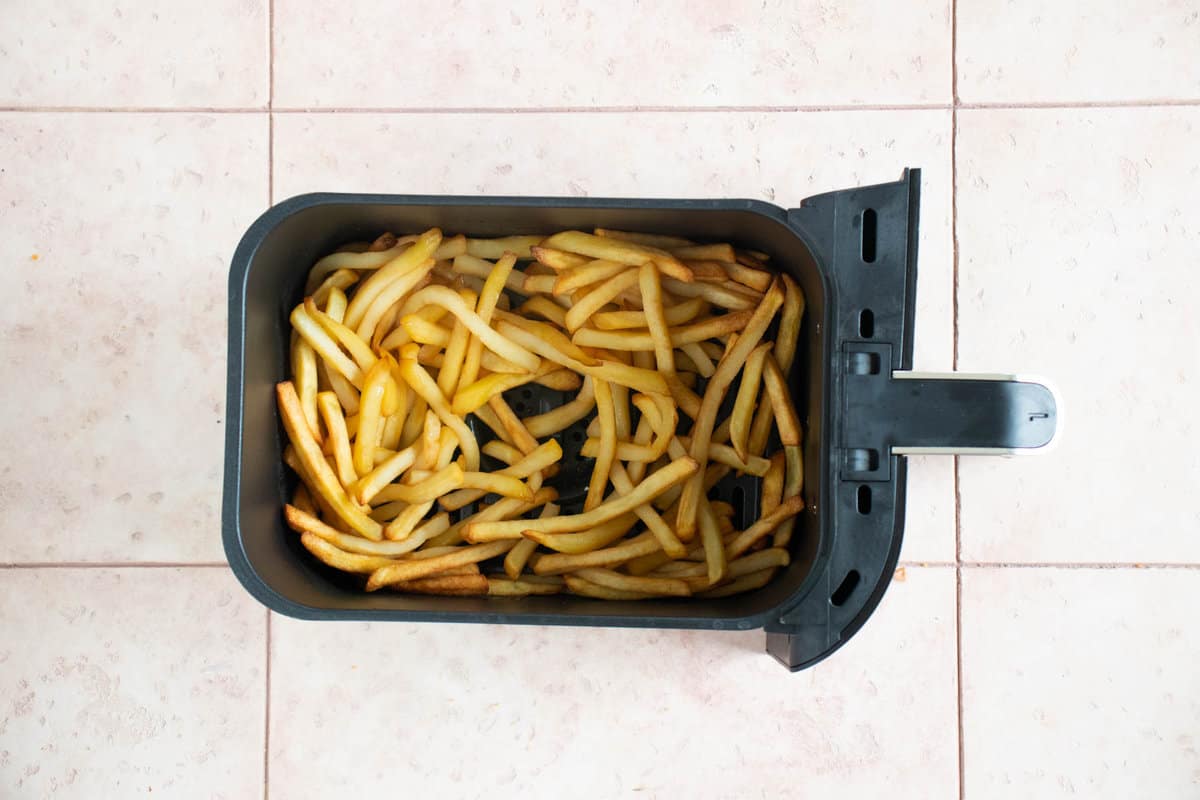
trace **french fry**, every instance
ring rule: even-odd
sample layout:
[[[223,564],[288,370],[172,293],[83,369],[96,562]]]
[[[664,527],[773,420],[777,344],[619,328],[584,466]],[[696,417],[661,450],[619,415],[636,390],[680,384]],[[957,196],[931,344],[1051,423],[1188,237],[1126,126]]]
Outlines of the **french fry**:
[[[536,314],[560,327],[565,328],[565,310],[551,299],[541,296],[531,297],[518,309],[518,313],[523,315]]]
[[[483,322],[490,325],[493,312],[510,275],[512,274],[516,259],[515,254],[505,253],[492,267],[476,303],[476,313]],[[483,341],[472,333],[458,385],[459,391],[476,382],[483,359]]]
[[[726,557],[732,559],[739,557],[758,541],[775,530],[783,522],[796,516],[804,508],[804,501],[800,496],[786,498],[772,513],[762,517],[752,525],[740,533],[725,548]]]
[[[714,375],[708,380],[699,415],[695,418],[691,434],[692,440],[689,452],[700,468],[683,487],[677,519],[677,533],[682,540],[688,540],[694,531],[702,491],[703,465],[707,464],[709,447],[716,416],[729,385],[761,338],[783,302],[783,291],[777,282],[765,296],[736,342],[731,342]]]
[[[427,273],[433,266],[434,262],[432,257],[442,239],[442,232],[434,227],[420,235],[414,243],[375,272],[360,284],[346,311],[344,323],[365,338],[370,339],[369,332],[374,330],[373,322],[369,327],[368,334],[363,336],[364,322],[370,310],[376,322],[391,304],[404,293],[397,293],[396,287],[404,285],[411,289],[419,273]],[[384,305],[376,301],[390,297]]]
[[[538,446],[538,442],[529,432],[501,395],[494,395],[488,402],[488,407],[493,411],[513,443],[524,453],[528,455],[536,450]]]
[[[647,328],[648,324],[644,311],[630,310],[602,311],[592,315],[590,322],[592,326],[603,331]],[[701,298],[691,298],[664,308],[664,320],[669,327],[676,327],[692,321],[708,308],[707,302]],[[565,328],[565,313],[561,322],[556,321],[560,326]]]
[[[596,236],[630,242],[644,246],[667,250],[674,248],[690,246],[695,243],[687,239],[681,237],[599,228],[593,230]]]
[[[666,554],[675,558],[682,557],[688,549],[676,536],[671,528],[650,504],[645,504],[634,509],[635,513],[653,534]],[[620,462],[614,462],[611,467],[611,476],[614,487],[620,495],[627,495],[634,491],[635,487],[625,469]]]
[[[374,496],[374,500],[380,503],[398,501],[414,504],[434,501],[445,494],[460,488],[464,485],[464,470],[457,464],[452,464],[422,481],[409,485],[392,483],[384,487]]]
[[[428,405],[457,436],[469,471],[478,471],[480,455],[476,439],[461,417],[454,414],[448,402],[428,373],[416,361],[416,345],[406,345],[401,351],[400,370],[406,382]]]
[[[293,379],[305,418],[315,439],[322,440],[317,407],[318,383],[316,353],[308,342],[296,335],[291,348],[291,364]]]
[[[642,592],[654,595],[679,596],[686,597],[692,594],[686,582],[676,579],[656,577],[640,577],[625,575],[607,568],[594,567],[577,569],[573,574],[577,577],[599,586],[631,592]]]
[[[573,575],[567,575],[565,579],[568,590],[573,594],[597,599],[612,600],[637,600],[653,598],[655,594],[642,592],[633,592],[601,586]]]
[[[344,551],[358,554],[393,558],[402,556],[417,549],[426,541],[449,527],[449,514],[439,513],[413,532],[409,538],[401,542],[385,541],[374,541],[343,533],[320,521],[313,514],[289,504],[285,509],[285,518],[289,526],[299,533],[311,534]]]
[[[485,595],[489,593],[489,579],[478,572],[470,574],[452,575],[444,573],[426,578],[390,584],[389,588],[407,593],[448,596],[466,596]]]
[[[413,295],[428,303],[439,305],[447,309],[465,325],[472,333],[480,338],[485,347],[517,365],[532,371],[538,368],[540,361],[534,354],[507,339],[482,320],[463,300],[457,293],[447,287],[439,286],[428,286]]]
[[[593,469],[584,505],[584,511],[588,511],[600,505],[604,498],[604,493],[609,481],[609,473],[613,466],[616,453],[616,425],[612,390],[608,381],[598,380],[595,383],[595,394],[598,420],[600,424],[601,435]]]
[[[330,370],[342,376],[357,389],[362,387],[363,372],[355,362],[343,353],[336,343],[306,311],[302,303],[294,309],[289,318],[293,327],[321,358]]]
[[[560,593],[563,585],[530,582],[526,579],[515,579],[509,580],[498,578],[488,577],[488,595],[500,597],[522,597],[532,595],[547,595]],[[512,549],[515,550],[525,542],[520,542]]]
[[[785,475],[783,495],[785,498],[800,497],[803,486],[803,454],[800,446],[784,446],[783,451],[785,466]],[[775,531],[773,537],[773,543],[775,547],[787,547],[790,542],[796,520],[792,518],[784,521]]]
[[[549,237],[542,242],[540,246],[563,250],[597,259],[619,262],[633,266],[638,266],[649,261],[655,261],[663,271],[676,276],[679,281],[691,281],[691,272],[675,257],[666,251],[610,238],[601,237],[579,231],[565,231]]]
[[[744,461],[749,457],[747,443],[754,412],[757,405],[759,390],[765,361],[771,347],[771,343],[762,343],[752,350],[741,375],[741,380],[730,419],[730,442],[738,457]]]
[[[660,545],[651,533],[647,532],[612,547],[604,547],[579,553],[552,553],[541,556],[534,566],[534,572],[538,575],[557,575],[588,567],[613,567],[640,556],[644,556],[659,551]]]
[[[340,549],[311,533],[302,533],[301,542],[306,549],[324,563],[341,571],[360,574],[370,574],[381,568],[395,563],[394,559],[380,556],[349,553]]]
[[[580,299],[574,302],[571,308],[565,313],[566,328],[573,333],[585,324],[591,316],[613,300],[622,292],[638,283],[639,270],[627,269],[600,283],[590,290]]]
[[[338,516],[353,530],[366,538],[378,541],[382,534],[382,528],[351,500],[322,453],[307,424],[293,385],[289,380],[277,384],[277,400],[285,429],[294,448],[298,460],[311,477],[310,488],[320,494]]]
[[[709,244],[705,245],[687,245],[668,249],[676,258],[683,259],[719,261],[735,261],[736,257],[733,247],[728,244]]]
[[[530,247],[531,254],[538,262],[556,271],[560,271],[584,265],[594,260],[580,255],[542,246]]]
[[[730,596],[760,588],[766,585],[774,575],[776,568],[771,567],[739,578],[715,588],[696,593],[694,596],[713,599]]]
[[[769,470],[764,474],[760,488],[761,503],[759,516],[764,517],[778,507],[782,500],[785,470],[784,453],[781,451],[776,453],[771,457]]]
[[[755,291],[764,292],[768,289],[772,280],[771,273],[742,264],[735,261],[725,261],[720,263],[728,277]]]
[[[756,293],[739,291],[729,284],[718,284],[703,282],[694,282],[688,283],[664,276],[663,281],[664,289],[681,298],[701,298],[713,305],[733,311],[749,310],[754,308],[761,296]]]
[[[506,553],[514,544],[510,540],[465,546],[452,553],[432,558],[391,563],[375,570],[367,581],[366,588],[368,592],[387,586],[430,576],[449,568],[479,562]]]
[[[747,325],[752,315],[749,311],[712,317],[669,329],[671,346],[676,348],[721,336],[740,330]],[[622,330],[606,331],[584,328],[573,334],[572,340],[577,346],[626,351],[635,350],[655,350],[655,345],[652,335],[648,332]]]
[[[494,473],[490,473],[491,477],[506,478],[518,480],[527,478],[557,462],[562,458],[563,451],[557,441],[552,439],[541,444],[529,454],[517,453],[520,457],[505,468]],[[463,507],[481,498],[489,491],[514,497],[519,495],[500,492],[488,487],[465,489],[445,495],[439,499],[439,503],[446,511],[453,511]],[[483,448],[487,453],[489,446],[504,444],[494,440]]]
[[[332,291],[337,290],[344,299],[345,291],[355,284],[359,279],[359,274],[352,270],[344,269],[339,269],[326,277],[315,290],[309,293],[319,307],[325,307]],[[341,315],[337,318],[341,322]],[[328,308],[325,313],[329,313]]]
[[[649,476],[627,495],[612,497],[589,511],[574,515],[565,515],[547,519],[476,523],[468,526],[464,534],[467,540],[476,542],[520,538],[525,532],[560,533],[584,530],[632,511],[639,506],[649,502],[671,487],[686,480],[696,472],[698,464],[695,460],[686,457],[678,460]]]
[[[393,247],[386,250],[360,253],[342,252],[334,253],[319,260],[310,271],[304,294],[312,295],[326,278],[333,273],[341,270],[362,271],[378,269],[396,258],[411,244],[415,237],[406,237],[406,240],[397,241]]]
[[[768,355],[764,367],[763,378],[781,441],[784,446],[796,446],[800,444],[801,438],[800,424],[784,378],[779,366],[774,359]]]
[[[477,239],[467,238],[466,243],[466,253],[477,258],[494,259],[499,259],[507,252],[514,254],[519,259],[528,259],[532,257],[531,248],[538,245],[544,237],[536,235],[519,235],[492,239]]]
[[[594,381],[589,377],[584,379],[581,390],[576,398],[546,413],[526,418],[523,422],[530,434],[536,438],[543,438],[559,432],[587,416],[595,406],[594,391]]]
[[[538,546],[536,542],[526,539],[522,539],[507,553],[503,562],[505,573],[514,581],[518,580],[530,558],[535,552]],[[556,516],[559,512],[561,507],[554,503],[547,503],[539,516],[544,517]]]
[[[595,260],[581,266],[564,270],[557,275],[551,292],[556,295],[568,294],[578,289],[604,281],[630,270],[629,265],[620,262],[600,260]]]
[[[784,305],[781,314],[774,355],[785,378],[790,371],[793,362],[801,324],[805,307],[805,298],[799,287],[790,276],[782,276],[785,289]],[[767,444],[774,416],[770,405],[761,404],[755,416],[749,439],[749,450],[755,454],[762,454]]]
[[[715,365],[701,346],[697,343],[686,343],[679,347],[691,362],[695,372],[706,378],[711,377],[715,370]]]

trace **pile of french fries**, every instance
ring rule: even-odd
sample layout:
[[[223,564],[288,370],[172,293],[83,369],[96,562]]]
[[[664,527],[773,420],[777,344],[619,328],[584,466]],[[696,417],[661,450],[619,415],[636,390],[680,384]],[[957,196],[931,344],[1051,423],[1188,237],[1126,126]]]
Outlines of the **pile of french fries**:
[[[291,380],[277,384],[278,405],[289,441],[284,460],[301,478],[285,518],[314,557],[337,569],[366,576],[365,588],[436,594],[514,596],[568,593],[606,599],[732,595],[761,587],[788,561],[788,544],[802,501],[801,427],[785,380],[794,359],[805,299],[795,281],[766,269],[767,255],[665,236],[606,230],[484,240],[430,231],[351,245],[319,260],[309,273],[303,302],[292,311]],[[562,513],[551,483],[564,453],[555,435],[590,417],[581,457],[594,460],[585,498],[578,513]],[[759,519],[744,530],[736,530],[732,505],[708,497],[714,486],[733,471],[761,478]],[[521,419],[503,394],[533,382],[571,397],[551,411]],[[480,467],[483,454],[506,466],[494,472]],[[725,420],[716,419],[728,394],[737,391]],[[766,454],[774,430],[782,447]],[[476,430],[493,434],[481,447]],[[765,335],[778,316],[774,341]]]

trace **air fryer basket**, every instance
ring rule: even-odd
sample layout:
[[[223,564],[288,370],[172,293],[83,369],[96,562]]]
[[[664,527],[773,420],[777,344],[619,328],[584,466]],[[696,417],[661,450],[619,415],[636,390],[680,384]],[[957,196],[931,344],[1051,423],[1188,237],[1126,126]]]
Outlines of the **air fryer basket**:
[[[223,538],[230,565],[247,590],[272,610],[298,618],[737,629],[766,628],[768,651],[794,671],[818,662],[854,635],[878,604],[895,568],[903,532],[907,453],[919,452],[1006,452],[1043,446],[1055,433],[1057,406],[1053,394],[1041,384],[994,377],[917,375],[911,369],[920,171],[908,170],[900,181],[819,195],[790,210],[749,200],[639,200],[314,194],[275,205],[248,229],[234,256],[230,278],[228,396]],[[606,601],[563,595],[521,598],[441,597],[362,592],[345,577],[311,559],[282,521],[281,506],[295,480],[281,463],[284,438],[273,400],[273,385],[287,376],[288,313],[300,298],[307,268],[316,258],[349,240],[372,237],[382,230],[408,232],[432,228],[482,237],[602,226],[682,235],[701,240],[726,240],[771,254],[773,268],[791,273],[806,294],[807,307],[790,383],[804,429],[805,509],[791,544],[792,563],[763,589],[730,598]],[[758,505],[756,479],[726,480],[715,492],[750,515]],[[508,394],[518,413],[535,413],[563,401],[556,393],[530,387]],[[574,475],[586,486],[587,462],[577,462],[579,430],[569,429],[560,437],[565,453],[561,492]]]

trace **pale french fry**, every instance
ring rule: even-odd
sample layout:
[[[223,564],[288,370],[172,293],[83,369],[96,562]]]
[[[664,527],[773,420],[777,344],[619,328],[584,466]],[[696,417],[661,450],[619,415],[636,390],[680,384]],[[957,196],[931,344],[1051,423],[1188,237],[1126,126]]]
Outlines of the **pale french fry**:
[[[730,418],[729,436],[731,445],[740,459],[744,461],[749,457],[747,443],[754,412],[758,402],[759,391],[765,361],[773,344],[768,342],[758,345],[750,354],[742,371],[741,380]]]
[[[332,291],[337,290],[345,298],[344,292],[359,280],[360,276],[356,271],[345,269],[339,269],[326,277],[316,289],[309,293],[319,307],[325,307]],[[328,308],[325,313],[330,313]],[[340,315],[337,320],[341,321]]]
[[[294,309],[290,316],[292,326],[323,360],[328,366],[330,370],[336,372],[349,381],[356,389],[362,386],[363,372],[355,362],[343,353],[336,343],[313,318],[309,316],[302,303]]]
[[[522,500],[527,502],[533,499],[534,492],[526,483],[517,478],[496,473],[466,472],[461,485],[466,489],[476,490]]]
[[[433,501],[425,501],[409,505],[384,527],[383,538],[393,541],[404,541],[412,537],[420,525],[421,521],[433,506]]]
[[[549,298],[542,296],[535,296],[530,298],[516,310],[521,314],[538,314],[548,321],[565,328],[565,309]]]
[[[398,501],[414,504],[432,502],[448,492],[461,488],[464,483],[464,470],[457,464],[451,464],[445,468],[439,470],[430,477],[420,482],[409,485],[392,483],[384,487],[374,496],[374,500],[380,503]]]
[[[687,239],[681,237],[599,228],[593,230],[596,236],[621,240],[644,246],[668,250],[674,248],[690,246],[695,243]]]
[[[559,461],[562,457],[563,451],[557,441],[552,439],[543,443],[527,455],[513,448],[518,459],[508,462],[510,466],[489,475],[496,477],[505,477],[518,480],[526,478]],[[463,489],[446,495],[439,499],[439,503],[446,511],[453,511],[463,507],[483,497],[487,492],[484,487]],[[497,446],[512,447],[496,440],[484,446],[483,451],[491,456]],[[510,497],[519,496],[510,493]]]
[[[640,418],[631,443],[638,446],[645,446],[650,442],[654,432],[648,417],[644,415]],[[627,473],[632,483],[640,483],[644,476],[649,462],[631,461],[626,468]]]
[[[687,355],[698,374],[706,378],[711,377],[715,370],[715,365],[701,346],[697,343],[685,343],[679,348]]]
[[[601,331],[646,328],[648,324],[644,311],[628,310],[619,311],[602,311],[592,314],[590,324]],[[701,298],[691,298],[664,308],[664,318],[667,325],[671,327],[679,326],[692,321],[708,308],[707,302]],[[565,328],[565,319],[557,324]]]
[[[718,522],[707,498],[703,495],[699,498],[698,519],[698,525],[701,543],[704,549],[706,568],[706,576],[710,586],[719,583],[725,576],[727,568],[727,560]]]
[[[576,391],[581,388],[582,380],[579,375],[565,368],[558,368],[534,376],[533,382],[550,389],[562,392]]]
[[[320,427],[317,406],[318,382],[316,353],[308,342],[297,335],[293,337],[291,349],[291,365],[293,379],[305,418],[308,423],[314,437],[319,442],[323,440]]]
[[[536,438],[543,438],[559,432],[587,416],[595,406],[594,391],[594,382],[588,377],[583,380],[582,388],[576,398],[546,413],[526,418],[523,423],[530,434]]]
[[[595,391],[597,414],[601,432],[598,451],[594,457],[595,462],[584,504],[584,511],[588,511],[597,507],[603,501],[609,478],[609,473],[613,467],[616,454],[616,424],[612,391],[608,381],[596,380]]]
[[[454,395],[461,373],[468,346],[472,335],[461,321],[457,321],[445,350],[443,364],[438,373],[437,384],[443,395],[450,397]],[[476,299],[473,292],[465,289],[466,295],[462,298],[469,306],[474,306]]]
[[[476,313],[483,322],[490,325],[493,312],[501,295],[517,259],[513,253],[506,253],[491,268],[476,303]],[[472,333],[469,343],[458,385],[459,392],[477,381],[483,358],[483,342]]]
[[[350,498],[322,453],[304,418],[294,386],[289,380],[277,384],[277,399],[284,426],[298,459],[311,478],[310,488],[320,494],[333,510],[351,529],[365,537],[378,541],[382,534],[381,526],[360,509]]]
[[[712,317],[669,329],[671,346],[676,348],[736,332],[746,327],[752,315],[749,311]],[[580,347],[595,347],[622,351],[655,349],[654,340],[649,332],[623,330],[609,331],[581,328],[572,337],[572,341]]]
[[[674,532],[650,504],[646,504],[635,508],[635,513],[643,522],[651,533],[655,536],[664,552],[671,557],[678,558],[683,556],[687,550],[686,546],[676,537]],[[625,469],[620,462],[614,462],[611,468],[612,483],[617,492],[622,495],[627,495],[634,490],[634,486]]]
[[[528,457],[513,445],[498,439],[490,441],[483,445],[482,452],[505,463],[507,465],[512,466]]]
[[[783,292],[779,283],[775,283],[765,296],[736,342],[731,342],[716,371],[706,387],[699,415],[694,419],[690,454],[701,468],[683,485],[676,525],[678,536],[686,542],[695,530],[697,513],[703,485],[703,465],[707,464],[709,447],[716,416],[729,386],[751,352],[757,345],[783,301]]]
[[[524,532],[561,533],[584,530],[632,511],[639,506],[649,502],[671,487],[686,480],[697,471],[698,466],[695,460],[685,457],[650,475],[631,492],[627,495],[612,497],[589,511],[574,515],[565,515],[547,519],[475,523],[467,527],[464,536],[468,541],[488,541],[496,539],[519,539]]]
[[[607,260],[637,266],[652,260],[658,262],[663,270],[678,276],[681,281],[690,280],[691,273],[679,260],[666,251],[635,244],[630,242],[601,237],[579,231],[565,231],[551,236],[544,240],[540,246],[568,251],[598,259]]]
[[[427,415],[428,405],[425,399],[413,392],[414,397],[412,407],[402,429],[399,446],[403,448],[418,443],[424,428],[424,421]]]
[[[577,569],[573,574],[596,585],[631,592],[644,592],[650,594],[672,596],[691,596],[691,591],[684,581],[670,578],[629,576],[606,568],[593,568]]]
[[[467,238],[466,243],[466,253],[477,258],[494,259],[500,259],[507,251],[513,254],[519,259],[528,259],[532,257],[531,248],[538,245],[544,237],[536,235],[519,235],[493,239],[481,239]]]
[[[449,238],[443,238],[432,256],[435,260],[441,260],[452,259],[466,253],[466,237],[460,234]]]
[[[743,554],[758,541],[772,532],[783,522],[796,516],[804,508],[804,501],[800,496],[786,498],[774,511],[760,519],[740,533],[725,548],[726,557],[732,559],[737,558]]]
[[[558,350],[553,343],[529,331],[502,320],[499,324],[500,331],[515,341],[541,356],[569,368],[594,378],[603,379],[618,383],[640,392],[668,394],[667,380],[661,374],[615,362],[602,361],[597,365],[587,365]],[[586,333],[589,329],[580,329],[580,334]]]
[[[651,261],[639,267],[638,278],[646,320],[656,359],[657,370],[661,373],[671,374],[675,372],[674,351],[663,307],[661,283],[657,265]]]
[[[612,547],[604,547],[580,553],[554,553],[542,555],[534,566],[534,572],[538,575],[557,575],[588,567],[613,567],[634,558],[651,554],[659,551],[660,545],[651,533],[647,532]]]
[[[358,336],[355,332],[318,309],[315,301],[311,298],[306,298],[304,302],[305,313],[315,321],[342,347],[348,352],[358,366],[364,373],[374,365],[376,358],[369,344]]]
[[[431,322],[416,315],[408,315],[400,319],[400,326],[408,335],[409,340],[424,345],[434,345],[440,348],[444,348],[448,345],[454,328],[448,328],[435,322]],[[439,367],[443,364],[444,360],[439,362]]]
[[[379,438],[381,422],[381,410],[386,382],[390,380],[390,372],[385,362],[377,361],[375,365],[367,372],[360,401],[359,422],[353,448],[353,463],[358,477],[366,476],[374,467],[373,454]]]
[[[505,572],[512,580],[516,581],[523,571],[530,558],[535,552],[538,546],[536,542],[528,539],[521,539],[506,555],[503,563]],[[539,516],[546,517],[556,516],[561,509],[556,503],[547,503]]]
[[[444,424],[452,429],[458,438],[469,471],[478,471],[480,458],[477,440],[461,417],[454,414],[448,402],[428,373],[416,362],[416,345],[405,345],[401,350],[400,370],[406,382],[428,405],[441,419]],[[460,303],[461,299],[451,293]]]
[[[629,265],[618,262],[601,260],[596,260],[579,267],[568,269],[558,273],[552,289],[553,294],[560,295],[567,294],[576,290],[611,278],[629,270]]]
[[[693,272],[694,280],[698,281],[717,282],[725,282],[730,279],[728,274],[719,262],[708,260],[684,260],[685,265]]]
[[[568,590],[573,594],[599,599],[610,600],[638,600],[652,598],[658,596],[652,593],[627,591],[598,585],[574,575],[566,575],[565,579]]]
[[[576,345],[564,334],[553,326],[548,324],[526,319],[513,314],[501,313],[496,315],[499,322],[500,327],[516,328],[545,342],[559,353],[568,358],[585,365],[593,366],[599,363],[597,359]]]
[[[531,248],[531,255],[540,263],[556,271],[560,271],[585,265],[594,259],[548,247],[536,246]]]
[[[623,291],[637,285],[639,278],[639,270],[628,269],[602,282],[573,304],[567,312],[565,317],[567,329],[573,333],[584,325],[593,314],[600,310]],[[651,270],[657,274],[655,267],[651,263]]]
[[[733,288],[737,284],[717,284],[697,281],[688,283],[663,276],[663,288],[680,298],[701,298],[714,305],[734,311],[753,309],[761,295],[748,292],[743,292]]]
[[[524,579],[520,580],[515,579],[509,580],[498,578],[488,577],[488,595],[500,597],[522,597],[532,595],[547,595],[559,593],[562,589],[562,585],[539,583],[534,583]],[[520,547],[524,542],[518,542],[514,550]]]
[[[360,284],[346,311],[344,323],[368,340],[375,324],[371,323],[365,336],[363,323],[370,310],[376,322],[388,307],[404,293],[396,293],[393,286],[399,284],[411,289],[419,273],[427,274],[434,264],[432,257],[442,239],[442,232],[435,228],[421,234],[411,246],[378,270]],[[377,307],[377,300],[385,299],[384,294],[390,297],[382,307]]]
[[[456,292],[444,286],[428,286],[413,295],[426,302],[446,308],[469,328],[471,332],[480,338],[484,346],[506,359],[531,371],[537,370],[541,360],[529,351],[518,345],[493,329],[470,308]]]
[[[305,295],[312,295],[329,275],[340,270],[362,271],[378,269],[396,258],[414,241],[416,237],[405,237],[404,241],[399,239],[392,248],[386,250],[360,253],[338,252],[320,259],[310,271],[305,290]]]
[[[430,576],[448,568],[479,562],[505,553],[515,544],[509,541],[464,546],[453,553],[426,559],[396,562],[383,566],[372,573],[366,584],[366,591],[374,591],[385,586]]]

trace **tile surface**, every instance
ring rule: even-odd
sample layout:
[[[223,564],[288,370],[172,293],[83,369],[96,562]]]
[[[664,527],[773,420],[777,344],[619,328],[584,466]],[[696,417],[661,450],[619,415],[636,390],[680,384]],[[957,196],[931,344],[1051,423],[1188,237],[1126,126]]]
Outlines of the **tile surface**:
[[[819,2],[682,2],[520,2],[448,3],[421,12],[419,32],[403,21],[417,11],[409,4],[393,5],[374,0],[355,0],[317,8],[282,0],[275,7],[275,102],[281,107],[436,108],[716,106],[949,102],[950,92],[950,8],[947,0],[916,0],[901,7],[881,0],[850,4]]]
[[[1087,798],[1194,797],[1200,789],[1200,673],[1200,636],[1195,623],[1195,599],[1200,589],[1200,571],[1164,569],[1126,570],[968,570],[963,573],[963,658],[966,797],[981,800],[989,798],[1078,796]]]
[[[8,798],[91,798],[104,797],[241,798],[261,796],[263,775],[265,614],[225,569],[138,569],[6,569],[0,586],[0,752],[0,796]]]
[[[0,257],[11,269],[6,301],[0,309],[0,406],[0,436],[7,444],[0,454],[0,562],[76,561],[210,561],[222,559],[218,519],[223,440],[227,262],[243,230],[266,204],[266,119],[259,115],[29,114],[0,114],[0,199],[6,222]]]
[[[823,191],[897,179],[905,166],[923,167],[922,213],[915,367],[949,370],[952,354],[949,150],[949,113],[940,111],[854,112],[813,114],[646,113],[628,114],[278,115],[275,126],[276,196],[282,198],[308,191],[675,197],[753,197],[786,206]],[[912,468],[912,510],[903,559],[946,560],[954,559],[952,469],[948,460],[918,459]],[[644,144],[632,145],[629,131],[636,131]]]
[[[1153,0],[1137,3],[1103,0],[1086,3],[1047,3],[1036,0],[962,0],[957,3],[958,94],[962,102],[1002,102],[1006,103],[1094,101],[1129,101],[1159,99],[1200,99],[1200,3],[1195,0]]]
[[[73,0],[55,3],[10,3],[0,19],[0,106],[171,107],[265,107],[268,96],[267,0],[210,0],[204,3],[140,3],[117,0]]]
[[[968,371],[1012,370],[1050,377],[1060,388],[1066,413],[1060,447],[1043,458],[961,460],[963,550],[965,558],[1004,561],[1200,561],[1200,512],[1188,499],[1200,483],[1200,456],[1195,409],[1200,406],[1200,329],[1194,307],[1200,292],[1200,228],[1194,222],[1196,188],[1200,183],[1200,109],[964,111],[959,115],[960,369]]]
[[[904,581],[893,582],[878,613],[835,658],[807,672],[792,675],[764,653],[761,631],[738,633],[463,626],[328,624],[273,619],[271,782],[272,795],[291,798],[373,795],[386,786],[420,786],[430,797],[543,796],[569,786],[576,797],[779,797],[801,790],[807,795],[953,798],[957,792],[953,570],[907,568]]]

